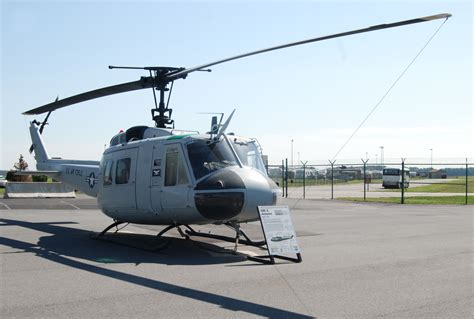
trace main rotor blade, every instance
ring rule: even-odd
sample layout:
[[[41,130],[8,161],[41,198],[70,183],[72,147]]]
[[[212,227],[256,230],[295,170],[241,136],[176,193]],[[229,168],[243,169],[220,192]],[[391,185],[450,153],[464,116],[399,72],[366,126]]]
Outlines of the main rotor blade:
[[[22,113],[28,115],[39,114],[52,111],[66,106],[105,96],[132,91],[142,89],[151,88],[155,86],[155,80],[159,80],[161,83],[170,82],[177,79],[184,78],[190,73],[202,70],[215,65],[234,60],[271,51],[335,38],[390,28],[411,24],[452,17],[449,13],[440,14],[387,24],[382,24],[366,28],[315,38],[295,42],[272,47],[243,54],[202,65],[178,71],[172,71],[166,74],[160,79],[151,76],[147,77],[142,77],[140,80],[111,86],[83,93],[51,103],[42,106]]]
[[[31,110],[27,111],[22,114],[26,115],[30,115],[41,114],[47,112],[53,111],[60,108],[85,101],[105,96],[121,93],[142,89],[149,88],[153,86],[154,79],[151,77],[142,77],[140,80],[116,85],[98,89],[73,96],[57,101],[53,102]]]
[[[272,51],[291,47],[326,40],[341,37],[362,33],[385,29],[397,27],[412,24],[424,22],[451,17],[452,15],[448,13],[444,13],[436,15],[428,16],[386,24],[377,25],[366,28],[334,34],[290,43],[276,46],[247,53],[224,59],[190,68],[170,74],[167,77],[169,81],[184,77],[188,74],[197,71],[216,65],[231,61],[255,55]]]

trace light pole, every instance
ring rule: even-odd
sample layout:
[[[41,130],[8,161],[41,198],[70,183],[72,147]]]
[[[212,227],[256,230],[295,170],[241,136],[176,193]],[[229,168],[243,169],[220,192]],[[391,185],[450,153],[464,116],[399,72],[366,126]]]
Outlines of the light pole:
[[[291,140],[291,165],[293,168],[293,144],[294,140],[292,138]]]
[[[380,146],[381,152],[380,158],[381,164],[382,168],[384,164],[384,146]]]

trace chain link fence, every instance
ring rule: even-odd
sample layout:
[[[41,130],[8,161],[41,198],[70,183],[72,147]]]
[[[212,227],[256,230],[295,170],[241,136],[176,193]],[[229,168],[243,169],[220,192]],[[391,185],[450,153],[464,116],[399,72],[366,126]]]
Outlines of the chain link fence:
[[[463,162],[436,163],[415,162],[402,159],[400,161],[381,164],[372,164],[366,160],[362,160],[358,163],[354,162],[340,163],[336,161],[330,161],[326,164],[313,164],[306,162],[299,165],[289,165],[287,160],[282,161],[282,165],[267,165],[267,174],[281,187],[283,197],[325,199],[340,199],[360,201],[378,201],[395,203],[460,204],[474,204],[474,165],[467,160]]]

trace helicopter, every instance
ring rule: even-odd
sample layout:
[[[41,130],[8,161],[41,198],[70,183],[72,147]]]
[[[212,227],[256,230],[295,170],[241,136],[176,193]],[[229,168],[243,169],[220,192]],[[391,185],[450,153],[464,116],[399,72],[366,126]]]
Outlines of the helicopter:
[[[268,177],[258,142],[254,139],[225,133],[235,111],[222,123],[222,116],[219,124],[216,117],[212,118],[211,129],[205,133],[175,129],[169,104],[174,81],[187,78],[193,72],[211,72],[210,67],[255,55],[306,44],[347,36],[451,17],[449,13],[435,15],[390,23],[288,43],[235,56],[189,68],[156,66],[144,67],[109,66],[109,69],[133,69],[146,71],[148,75],[134,81],[97,89],[63,99],[26,111],[25,115],[47,114],[44,122],[32,121],[29,128],[32,141],[30,151],[34,151],[38,173],[51,176],[97,199],[100,210],[114,221],[99,236],[123,223],[158,225],[166,226],[157,236],[161,236],[172,228],[186,227],[188,232],[194,232],[190,225],[223,224],[232,227],[236,232],[236,239],[242,234],[246,239],[243,244],[263,245],[253,241],[240,229],[240,224],[259,220],[257,206],[274,206],[281,195],[278,185]],[[51,113],[60,108],[102,97],[143,89],[152,89],[155,105],[151,112],[155,126],[134,126],[113,136],[100,161],[69,160],[50,157],[41,135]],[[283,240],[287,238],[282,237],[271,240]]]

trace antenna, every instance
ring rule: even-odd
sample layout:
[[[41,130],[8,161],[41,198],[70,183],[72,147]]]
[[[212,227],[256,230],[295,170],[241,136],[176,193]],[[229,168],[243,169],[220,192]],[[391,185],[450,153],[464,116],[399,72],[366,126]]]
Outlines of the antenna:
[[[216,141],[218,141],[220,137],[224,134],[228,126],[229,125],[232,118],[236,109],[235,108],[227,119],[225,123],[221,126],[218,133],[214,139]]]
[[[196,114],[205,114],[216,115],[220,115],[220,119],[218,124],[217,122],[218,118],[217,116],[213,116],[211,119],[211,126],[210,131],[206,134],[212,134],[210,135],[217,134],[219,129],[219,128],[221,125],[223,119],[224,113],[218,112],[199,112]]]
[[[217,116],[213,116],[211,122],[211,131],[210,129],[211,134],[217,134],[218,131]]]

